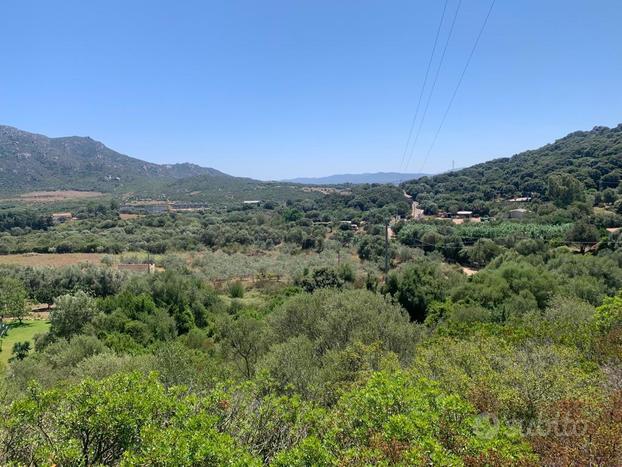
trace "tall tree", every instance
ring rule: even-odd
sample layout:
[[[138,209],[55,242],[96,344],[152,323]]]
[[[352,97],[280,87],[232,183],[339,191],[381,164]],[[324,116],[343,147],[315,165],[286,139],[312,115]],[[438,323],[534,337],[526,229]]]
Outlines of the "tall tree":
[[[570,174],[563,173],[551,175],[548,180],[548,188],[547,193],[550,199],[559,207],[565,207],[576,201],[580,200],[583,196],[584,186],[579,180]]]
[[[580,249],[582,253],[585,252],[586,247],[598,242],[600,236],[597,228],[593,225],[585,221],[577,221],[567,233],[566,238],[569,242],[575,243]]]
[[[23,285],[19,280],[9,277],[2,277],[0,280],[0,322],[7,317],[11,317],[17,319],[21,323],[26,313],[26,302],[27,294]]]
[[[50,332],[56,336],[69,339],[74,335],[79,333],[85,325],[91,321],[97,312],[94,299],[83,291],[80,291],[73,295],[63,295],[55,300],[55,308],[51,314],[50,320],[51,324]]]

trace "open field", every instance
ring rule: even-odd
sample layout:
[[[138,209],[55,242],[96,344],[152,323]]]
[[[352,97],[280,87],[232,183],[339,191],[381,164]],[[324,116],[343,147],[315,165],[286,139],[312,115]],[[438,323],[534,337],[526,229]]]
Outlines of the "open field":
[[[99,253],[71,253],[61,254],[47,253],[43,254],[33,253],[0,255],[0,265],[12,265],[38,267],[60,267],[83,263],[100,264],[102,258],[107,255]]]
[[[102,192],[92,191],[62,190],[64,191],[46,191],[30,192],[22,194],[16,197],[0,199],[0,201],[13,201],[36,202],[56,202],[60,201],[82,199],[97,198],[104,195]]]
[[[139,214],[129,213],[120,213],[119,215],[120,219],[125,220],[133,220],[141,217],[143,216]]]
[[[2,341],[2,349],[0,352],[0,365],[6,364],[11,356],[12,348],[16,342],[31,341],[31,347],[34,347],[32,340],[36,334],[44,333],[48,330],[50,326],[49,322],[41,320],[24,320],[23,324],[16,323],[11,323],[7,336]]]

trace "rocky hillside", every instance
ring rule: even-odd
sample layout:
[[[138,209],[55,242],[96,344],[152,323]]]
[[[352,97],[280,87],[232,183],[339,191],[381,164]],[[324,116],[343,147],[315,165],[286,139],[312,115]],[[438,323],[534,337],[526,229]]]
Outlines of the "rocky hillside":
[[[94,190],[108,192],[123,190],[130,191],[159,182],[169,183],[174,180],[201,175],[205,176],[228,177],[227,175],[214,169],[186,163],[182,164],[162,165],[147,162],[121,154],[88,137],[71,137],[51,138],[41,135],[27,132],[8,126],[0,126],[0,193],[16,193],[37,190],[54,190],[63,189]]]

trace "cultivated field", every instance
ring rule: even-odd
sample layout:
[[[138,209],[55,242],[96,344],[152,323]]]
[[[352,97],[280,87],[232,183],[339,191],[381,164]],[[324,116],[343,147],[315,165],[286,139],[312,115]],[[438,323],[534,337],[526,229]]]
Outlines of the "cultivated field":
[[[0,255],[0,265],[12,265],[38,267],[60,267],[83,263],[100,264],[102,258],[107,255],[98,253],[84,253],[48,254],[27,253],[23,254]]]
[[[60,201],[82,199],[97,198],[103,196],[103,193],[94,191],[63,190],[65,191],[46,191],[30,192],[22,194],[16,197],[1,199],[0,201],[13,201],[36,202],[56,202]]]

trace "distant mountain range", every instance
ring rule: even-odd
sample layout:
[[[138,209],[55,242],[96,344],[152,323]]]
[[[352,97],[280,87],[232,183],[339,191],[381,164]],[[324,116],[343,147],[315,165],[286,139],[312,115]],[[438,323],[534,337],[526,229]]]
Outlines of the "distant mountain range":
[[[234,177],[217,170],[188,163],[168,164],[157,164],[148,162],[119,153],[92,138],[75,136],[54,138],[21,130],[13,127],[0,125],[0,193],[5,195],[37,191],[62,190],[77,190],[124,194],[130,193],[155,197],[170,196],[187,199],[200,198],[213,200],[219,197],[224,198],[253,197],[259,199],[268,195],[273,198],[308,196],[308,191],[303,192],[299,184],[316,185],[334,184],[397,183],[418,178],[423,174],[377,173],[336,175],[318,178],[300,178],[278,182],[264,182],[247,178]]]
[[[187,163],[167,165],[161,165],[147,162],[121,154],[88,137],[68,137],[52,138],[24,131],[8,126],[0,126],[0,192],[6,193],[39,190],[55,190],[64,189],[93,190],[107,192],[122,190],[130,190],[156,182],[168,182],[195,176],[230,177],[217,170]]]
[[[248,178],[235,177],[214,169],[187,163],[166,165],[151,163],[121,154],[88,137],[68,137],[52,138],[0,125],[0,193],[3,197],[33,191],[66,190],[98,191],[128,198],[147,197],[157,199],[165,198],[212,203],[245,200],[282,200],[315,197],[318,192],[307,189],[304,185],[387,183],[398,184],[404,182],[408,192],[415,195],[422,193],[440,199],[450,193],[454,200],[466,205],[475,200],[486,200],[496,196],[504,197],[546,195],[548,176],[552,174],[567,173],[579,180],[586,189],[603,190],[608,187],[615,188],[622,177],[622,124],[614,128],[596,127],[590,131],[578,131],[536,150],[527,151],[509,158],[501,158],[467,168],[433,176],[415,173],[401,173],[389,172],[335,175],[315,178],[298,178],[277,182],[265,182]]]
[[[403,182],[420,178],[428,174],[413,173],[379,172],[375,173],[345,174],[337,174],[323,177],[311,178],[297,178],[285,180],[287,182],[314,185],[328,185],[351,184],[368,184],[372,183],[391,184],[398,184]]]
[[[244,200],[264,200],[282,201],[290,199],[314,198],[322,195],[295,184],[280,182],[268,182],[232,176],[217,170],[188,163],[168,164],[156,164],[121,154],[88,137],[65,137],[53,138],[20,130],[13,127],[0,125],[0,195],[6,198],[33,191],[49,191],[66,190],[93,191],[111,194],[128,199],[164,199],[213,204],[224,204],[240,202]]]

